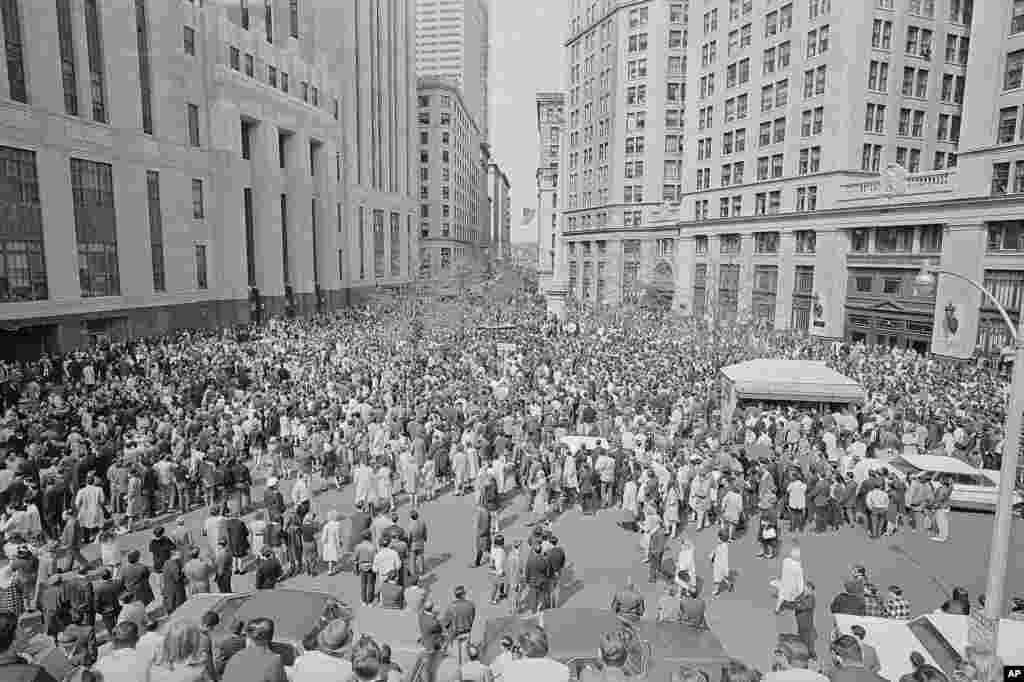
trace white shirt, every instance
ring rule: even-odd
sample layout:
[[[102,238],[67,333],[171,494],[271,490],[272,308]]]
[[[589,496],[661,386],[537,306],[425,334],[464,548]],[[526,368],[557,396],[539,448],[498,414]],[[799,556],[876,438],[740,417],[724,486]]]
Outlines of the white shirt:
[[[291,491],[291,496],[293,504],[297,505],[305,502],[310,501],[311,497],[308,483],[304,477],[296,479]]]
[[[401,561],[397,551],[390,547],[382,547],[376,554],[373,561],[373,569],[376,574],[380,576],[386,576],[393,571],[396,572],[401,568]]]
[[[506,553],[503,547],[493,546],[490,551],[491,568],[496,576],[503,576],[505,573]]]
[[[133,649],[116,649],[100,658],[93,667],[95,671],[101,674],[104,682],[148,682],[150,678],[150,672],[152,665],[152,656],[148,656]]]
[[[784,670],[766,673],[763,678],[763,682],[827,682],[828,678],[820,673],[806,669],[793,668]]]
[[[333,657],[320,651],[312,651],[303,654],[296,659],[292,668],[290,678],[294,682],[318,682],[322,680],[336,680],[343,681],[352,676],[352,667],[350,662],[344,658]]]
[[[549,658],[524,658],[509,662],[502,667],[502,679],[506,682],[568,682],[570,678],[570,669],[566,665]]]
[[[791,482],[787,489],[789,507],[793,509],[802,510],[806,508],[806,495],[807,485],[801,480],[798,479]]]

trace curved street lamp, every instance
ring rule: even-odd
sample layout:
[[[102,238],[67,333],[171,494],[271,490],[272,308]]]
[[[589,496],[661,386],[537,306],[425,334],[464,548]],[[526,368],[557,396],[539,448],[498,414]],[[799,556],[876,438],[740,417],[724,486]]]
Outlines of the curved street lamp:
[[[1012,533],[1013,511],[1018,460],[1018,451],[1024,407],[1024,315],[1020,331],[1015,327],[1007,311],[991,292],[975,280],[959,273],[928,266],[924,266],[915,278],[915,283],[924,286],[931,286],[935,284],[939,275],[947,275],[965,281],[983,294],[997,309],[1006,323],[1013,338],[1015,351],[1011,382],[1011,392],[1005,420],[1003,452],[1000,471],[999,492],[991,543],[985,597],[985,607],[984,614],[993,632],[991,647],[993,654],[997,651],[1000,620],[1004,612],[1005,586]]]

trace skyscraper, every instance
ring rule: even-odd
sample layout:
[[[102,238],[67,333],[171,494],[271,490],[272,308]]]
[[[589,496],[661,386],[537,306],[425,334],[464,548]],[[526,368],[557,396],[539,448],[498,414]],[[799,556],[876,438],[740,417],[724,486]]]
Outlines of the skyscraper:
[[[462,89],[463,97],[481,131],[485,142],[489,140],[490,14],[487,0],[416,0],[416,58],[418,75],[439,77],[452,81]]]
[[[655,237],[649,230],[655,213],[664,202],[678,202],[682,194],[687,57],[688,3],[683,0],[650,0],[646,2],[571,0],[569,35],[567,41],[566,120],[560,177],[559,206],[567,248],[556,266],[556,281],[568,281],[570,294],[587,301],[614,302],[638,298],[642,281],[654,278],[655,247],[666,260],[665,242],[639,238],[639,230],[645,229],[644,237]],[[596,238],[577,254],[573,234],[586,233]],[[672,277],[662,269],[658,277]]]
[[[52,3],[6,0],[0,6],[7,57],[0,88],[0,353],[66,350],[104,336],[114,340],[160,333],[178,327],[211,327],[283,314],[300,315],[345,304],[353,290],[408,282],[416,244],[415,81],[412,51],[414,8],[403,2],[292,0],[174,3],[155,0],[58,0]],[[59,51],[61,76],[55,80],[42,77],[54,66],[52,46]]]
[[[558,194],[559,168],[565,124],[565,94],[560,92],[544,92],[536,94],[537,124],[539,145],[538,166],[536,173],[536,190],[537,194],[536,221],[538,252],[537,266],[541,290],[547,290],[555,271],[559,212]]]

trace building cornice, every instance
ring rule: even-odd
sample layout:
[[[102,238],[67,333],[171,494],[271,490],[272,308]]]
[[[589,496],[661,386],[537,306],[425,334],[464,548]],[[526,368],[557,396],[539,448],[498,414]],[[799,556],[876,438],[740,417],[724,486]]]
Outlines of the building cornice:
[[[567,48],[608,18],[620,11],[635,5],[646,4],[650,0],[619,0],[611,9],[588,24],[582,26],[576,34],[571,36],[564,42],[563,46]]]
[[[895,204],[877,205],[864,205],[853,207],[833,208],[807,212],[793,212],[754,216],[741,216],[725,218],[711,218],[701,221],[682,221],[676,224],[680,229],[693,230],[713,229],[718,226],[739,225],[748,225],[762,223],[774,223],[791,220],[797,222],[815,222],[830,218],[839,218],[869,214],[878,215],[911,213],[922,210],[933,212],[949,209],[1000,207],[1009,204],[1019,203],[1024,207],[1024,195],[1008,195],[1004,196],[967,197],[938,201],[919,201]]]

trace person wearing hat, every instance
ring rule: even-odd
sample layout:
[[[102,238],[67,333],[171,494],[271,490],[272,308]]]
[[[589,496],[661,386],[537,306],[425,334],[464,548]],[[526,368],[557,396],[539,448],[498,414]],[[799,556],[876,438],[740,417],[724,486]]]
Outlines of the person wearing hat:
[[[349,620],[337,619],[328,624],[308,642],[304,643],[305,652],[295,660],[291,673],[291,682],[319,682],[323,680],[348,680],[352,675],[352,668],[350,660],[352,649],[352,630]]]
[[[186,587],[186,579],[183,558],[180,551],[175,549],[164,565],[162,588],[163,603],[165,611],[169,616],[187,600]]]
[[[598,649],[598,657],[601,662],[600,669],[588,664],[579,675],[580,682],[626,682],[640,671],[629,670],[629,645],[621,631],[604,633],[601,637]]]
[[[810,669],[811,654],[807,646],[798,636],[790,634],[780,634],[773,651],[772,671],[764,676],[763,682],[827,682],[828,678],[821,674]]]
[[[48,577],[39,597],[39,605],[42,613],[46,634],[55,637],[70,621],[70,609],[62,586],[63,578],[61,574],[54,574]]]
[[[215,582],[220,593],[230,593],[232,590],[231,582],[234,572],[233,558],[229,549],[227,538],[221,537],[218,541],[217,547],[214,553],[213,559]]]
[[[283,569],[280,563],[270,547],[263,547],[261,554],[261,558],[257,566],[255,576],[255,586],[257,590],[269,589],[273,589],[282,578],[284,573]]]
[[[112,573],[109,569],[103,569],[100,580],[94,585],[94,600],[97,612],[101,617],[108,633],[112,632],[121,611],[121,605],[119,597],[121,592],[121,586],[120,581],[114,579]]]
[[[263,500],[265,510],[267,514],[268,522],[282,524],[285,507],[285,502],[284,497],[279,488],[279,481],[277,477],[272,476],[267,479]]]
[[[121,579],[124,589],[133,593],[147,606],[154,598],[150,578],[150,568],[140,562],[141,553],[134,549],[129,551],[126,557],[127,562],[122,570]]]
[[[844,591],[838,594],[833,600],[830,606],[830,612],[834,614],[845,614],[859,616],[864,616],[866,612],[866,605],[863,592],[863,584],[857,579],[851,577],[844,580]]]
[[[428,599],[424,602],[423,607],[418,616],[418,622],[420,633],[420,643],[427,651],[431,652],[438,651],[442,646],[444,639],[444,629],[435,612],[436,608],[432,600]]]
[[[378,598],[380,607],[389,609],[400,610],[404,607],[404,594],[403,589],[399,582],[398,572],[392,571],[385,576],[380,588]]]

